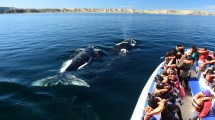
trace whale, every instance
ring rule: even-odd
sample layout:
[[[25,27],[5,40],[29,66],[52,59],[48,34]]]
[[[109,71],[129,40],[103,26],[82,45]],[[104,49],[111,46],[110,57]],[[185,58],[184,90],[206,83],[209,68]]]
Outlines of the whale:
[[[78,70],[82,68],[88,64],[91,60],[98,57],[98,52],[100,51],[99,49],[95,49],[94,46],[90,46],[88,47],[83,49],[79,49],[79,52],[71,59],[70,59],[63,63],[63,64],[60,70],[60,74],[58,75],[52,76],[42,79],[35,81],[32,84],[32,86],[36,86],[45,87],[49,86],[64,85],[74,85],[79,86],[90,87],[90,86],[86,81],[81,79],[70,73],[70,71],[73,71]]]
[[[92,59],[96,59],[97,58],[103,54],[105,54],[104,52],[99,49],[97,49],[93,46],[90,46],[82,49],[78,49],[78,51],[74,56],[63,63],[61,68],[60,69],[60,74],[54,76],[50,76],[46,78],[35,81],[32,84],[32,86],[38,86],[43,87],[61,85],[73,85],[77,86],[90,87],[90,85],[84,80],[75,76],[73,71],[79,70],[86,66]],[[123,41],[114,45],[115,50],[114,51],[116,50],[118,55],[118,53],[123,55],[128,53],[130,51],[136,46],[136,42],[134,39],[130,38],[131,39],[126,39]]]
[[[120,52],[118,53],[122,53],[125,54],[130,52],[128,51],[131,51],[136,45],[136,41],[134,39],[130,38],[129,39],[125,39],[125,40],[119,43],[118,43],[114,46],[117,50],[118,51]]]
[[[76,55],[71,59],[68,60],[64,63],[63,64],[61,70],[60,68],[60,73],[64,73],[66,71],[74,71],[82,68],[88,64],[91,60],[98,57],[98,49],[96,49],[92,46],[88,47],[84,49],[83,49]]]

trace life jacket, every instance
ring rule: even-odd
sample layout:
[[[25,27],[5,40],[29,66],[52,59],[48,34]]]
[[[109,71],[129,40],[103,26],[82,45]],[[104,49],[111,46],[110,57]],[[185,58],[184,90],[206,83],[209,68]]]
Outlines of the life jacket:
[[[199,55],[199,60],[203,61],[204,63],[206,59],[209,54],[208,51],[207,53],[203,53]]]
[[[201,105],[198,103],[197,102],[195,99],[193,99],[192,104],[197,112],[201,112],[203,109],[203,105]],[[204,103],[203,102],[203,104],[204,104]]]

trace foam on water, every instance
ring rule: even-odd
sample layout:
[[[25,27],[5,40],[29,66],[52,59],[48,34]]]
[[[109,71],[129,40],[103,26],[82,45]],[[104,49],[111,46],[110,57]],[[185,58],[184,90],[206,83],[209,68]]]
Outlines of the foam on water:
[[[71,75],[63,75],[61,76],[52,76],[42,79],[35,81],[32,83],[32,86],[49,87],[47,86],[65,85],[74,85],[79,86],[90,87],[90,85],[88,83],[81,79],[76,77],[77,76]]]

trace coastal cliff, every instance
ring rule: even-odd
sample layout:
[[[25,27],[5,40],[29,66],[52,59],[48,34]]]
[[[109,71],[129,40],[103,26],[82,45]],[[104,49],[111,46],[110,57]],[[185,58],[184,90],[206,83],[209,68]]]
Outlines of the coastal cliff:
[[[60,9],[56,8],[57,9],[51,8],[44,8],[40,9],[30,8],[23,8],[5,7],[0,7],[0,14],[20,13],[64,13],[77,12],[81,12],[86,13],[84,12],[91,13],[132,13],[149,14],[168,14],[185,15],[215,15],[215,12],[200,11],[186,10],[145,10],[127,9],[104,9],[86,8],[64,8]]]

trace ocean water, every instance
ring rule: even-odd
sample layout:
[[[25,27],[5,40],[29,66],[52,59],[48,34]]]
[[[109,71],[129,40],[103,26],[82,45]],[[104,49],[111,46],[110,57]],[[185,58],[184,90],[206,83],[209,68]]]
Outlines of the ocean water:
[[[162,61],[159,57],[164,56],[165,52],[173,48],[178,44],[181,44],[188,48],[195,44],[199,47],[206,47],[211,50],[215,51],[215,33],[214,16],[156,15],[132,14],[98,14],[72,13],[70,14],[1,14],[0,17],[0,114],[0,120],[129,120],[131,116],[139,96],[144,86],[151,74],[157,66]],[[34,81],[58,75],[62,64],[73,56],[77,49],[84,48],[92,44],[105,53],[105,54],[92,61],[82,69],[69,73],[86,81],[90,86],[89,88],[77,86],[64,86],[60,85],[51,87],[35,87],[31,85]],[[137,42],[137,46],[128,55],[121,55],[114,53],[113,46],[117,43],[122,41],[127,38],[134,38]]]

